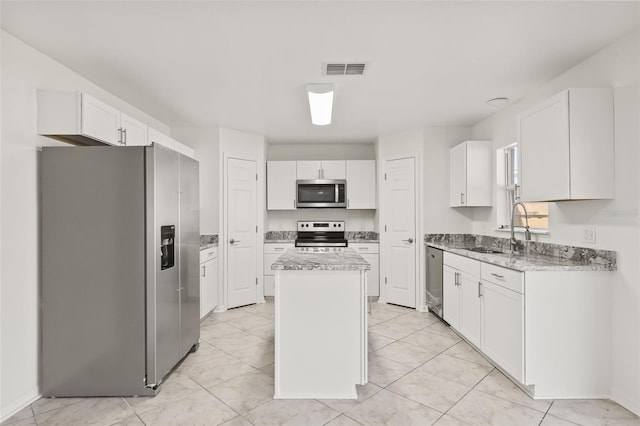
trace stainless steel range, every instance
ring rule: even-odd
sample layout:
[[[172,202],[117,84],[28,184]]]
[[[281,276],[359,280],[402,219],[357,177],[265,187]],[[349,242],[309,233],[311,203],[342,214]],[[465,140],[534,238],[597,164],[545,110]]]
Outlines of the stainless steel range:
[[[345,236],[345,225],[344,221],[298,221],[297,228],[297,238],[295,241],[295,247],[348,247],[348,242]]]

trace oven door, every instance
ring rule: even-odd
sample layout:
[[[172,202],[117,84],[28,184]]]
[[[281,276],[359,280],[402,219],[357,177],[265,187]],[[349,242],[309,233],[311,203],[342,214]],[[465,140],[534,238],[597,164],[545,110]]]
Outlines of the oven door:
[[[342,208],[346,207],[346,184],[345,180],[297,180],[297,197],[296,204],[298,208]]]

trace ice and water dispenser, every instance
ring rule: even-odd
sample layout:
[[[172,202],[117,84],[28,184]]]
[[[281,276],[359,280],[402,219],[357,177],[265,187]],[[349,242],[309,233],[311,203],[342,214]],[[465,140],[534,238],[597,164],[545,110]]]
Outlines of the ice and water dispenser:
[[[175,266],[175,225],[169,225],[167,226],[161,226],[161,271]]]

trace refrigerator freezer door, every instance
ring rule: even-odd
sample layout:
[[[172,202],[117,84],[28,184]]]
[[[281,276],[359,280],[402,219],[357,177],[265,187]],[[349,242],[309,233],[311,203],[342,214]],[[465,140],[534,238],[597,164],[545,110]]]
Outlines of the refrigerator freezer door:
[[[145,386],[145,256],[144,147],[44,147],[41,154],[42,280],[42,347],[41,393],[45,396],[100,396],[149,394]]]
[[[163,269],[162,262],[164,252],[167,242],[163,241],[162,228],[174,226],[179,236],[179,153],[155,144],[146,148],[146,191],[147,213],[147,385],[157,385],[182,357],[180,350],[180,304],[179,263]]]
[[[200,214],[199,201],[199,162],[180,154],[180,229],[179,236],[180,292],[181,301],[180,308],[181,337],[180,352],[182,358],[198,341],[200,334],[200,323],[199,319],[200,303],[200,237],[199,218]]]

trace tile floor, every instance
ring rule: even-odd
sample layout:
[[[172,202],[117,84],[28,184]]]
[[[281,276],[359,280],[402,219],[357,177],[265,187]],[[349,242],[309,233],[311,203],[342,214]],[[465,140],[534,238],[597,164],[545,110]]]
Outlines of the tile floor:
[[[358,388],[359,400],[273,400],[274,325],[273,300],[266,304],[248,306],[213,315],[202,323],[200,350],[186,358],[163,384],[161,392],[155,398],[98,398],[40,399],[4,423],[14,425],[225,425],[229,426],[258,425],[328,425],[332,426],[369,425],[537,425],[552,426],[575,425],[640,425],[640,419],[617,404],[604,400],[532,400],[434,316],[395,306],[373,303],[370,318],[369,384]]]

